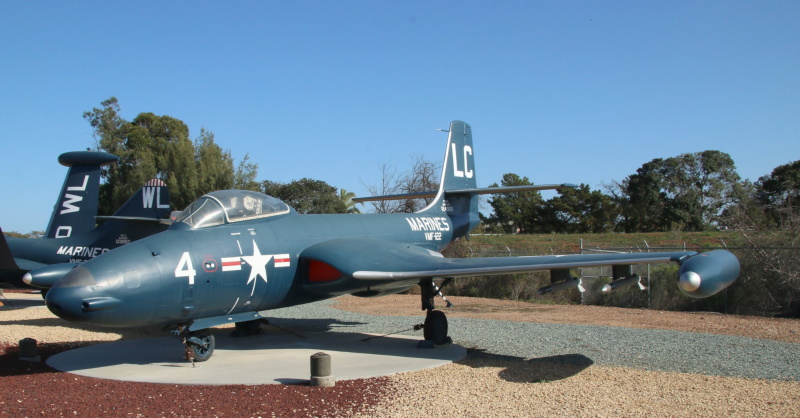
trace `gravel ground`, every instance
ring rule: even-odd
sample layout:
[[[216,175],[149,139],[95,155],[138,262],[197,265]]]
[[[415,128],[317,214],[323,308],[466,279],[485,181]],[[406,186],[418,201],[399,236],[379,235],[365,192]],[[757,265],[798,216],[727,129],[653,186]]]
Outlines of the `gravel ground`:
[[[0,306],[0,415],[16,416],[63,415],[158,416],[399,416],[418,415],[441,416],[626,415],[800,416],[800,346],[795,340],[800,321],[701,314],[664,313],[611,308],[558,306],[536,315],[539,305],[457,298],[455,308],[448,310],[451,336],[458,343],[470,348],[467,360],[439,368],[381,378],[338,382],[333,390],[303,386],[178,386],[105,381],[56,372],[44,365],[21,362],[17,358],[17,340],[27,337],[38,339],[44,357],[79,344],[160,334],[153,330],[119,333],[77,328],[52,316],[33,295],[5,294],[15,306]],[[298,331],[316,331],[389,333],[411,328],[423,316],[384,316],[389,312],[407,313],[394,304],[409,304],[408,313],[417,312],[418,296],[397,296],[373,299],[346,298],[268,312],[274,324]],[[717,330],[719,334],[680,331],[682,322],[686,331]]]

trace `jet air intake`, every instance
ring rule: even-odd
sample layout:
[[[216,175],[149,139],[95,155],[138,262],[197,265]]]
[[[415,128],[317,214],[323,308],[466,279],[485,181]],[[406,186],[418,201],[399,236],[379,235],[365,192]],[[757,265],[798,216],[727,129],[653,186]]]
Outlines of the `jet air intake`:
[[[686,295],[695,298],[704,298],[709,297],[724,289],[734,282],[739,275],[740,267],[738,259],[731,253],[725,250],[715,250],[695,255],[682,263],[677,287]]]

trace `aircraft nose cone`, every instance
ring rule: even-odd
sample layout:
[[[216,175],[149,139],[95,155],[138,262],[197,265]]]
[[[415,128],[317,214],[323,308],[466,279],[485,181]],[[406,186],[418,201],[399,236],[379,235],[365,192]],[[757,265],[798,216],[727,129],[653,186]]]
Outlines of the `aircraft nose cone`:
[[[83,307],[83,300],[91,296],[92,291],[89,286],[96,284],[94,278],[89,270],[83,267],[77,267],[60,280],[48,291],[45,299],[46,305],[51,312],[63,319],[71,321],[79,321],[85,318],[86,313]]]

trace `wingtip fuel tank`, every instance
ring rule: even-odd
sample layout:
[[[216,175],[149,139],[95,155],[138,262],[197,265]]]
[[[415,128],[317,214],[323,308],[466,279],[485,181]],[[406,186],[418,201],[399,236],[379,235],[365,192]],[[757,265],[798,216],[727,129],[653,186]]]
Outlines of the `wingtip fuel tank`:
[[[678,281],[678,286],[685,295],[695,298],[704,298],[712,296],[735,282],[739,275],[740,267],[738,259],[731,253],[725,250],[715,250],[695,255],[682,263]]]

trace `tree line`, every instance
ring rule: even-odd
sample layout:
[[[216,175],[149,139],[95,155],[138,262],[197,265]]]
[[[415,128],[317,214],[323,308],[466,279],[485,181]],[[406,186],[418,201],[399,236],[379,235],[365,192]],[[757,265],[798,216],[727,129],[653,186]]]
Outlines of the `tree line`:
[[[749,222],[762,228],[780,228],[793,221],[797,197],[800,192],[800,160],[776,167],[771,173],[763,176],[754,183],[740,178],[731,157],[726,153],[714,149],[662,159],[658,158],[644,164],[634,173],[620,181],[604,187],[604,191],[590,189],[588,185],[582,184],[577,188],[564,190],[557,196],[544,200],[539,192],[521,192],[495,196],[488,201],[494,212],[483,220],[488,231],[512,233],[575,233],[689,231],[699,231],[732,227],[742,222],[742,216],[746,216]],[[533,184],[528,178],[509,173],[503,176],[501,186],[512,186]]]
[[[482,228],[488,232],[523,233],[596,233],[607,232],[702,231],[747,222],[766,227],[780,227],[788,221],[800,190],[800,160],[780,166],[754,183],[740,178],[730,155],[716,149],[651,160],[624,179],[604,186],[602,190],[592,190],[586,183],[545,200],[537,191],[496,195],[487,200],[493,213],[482,217]],[[82,115],[93,128],[97,148],[121,157],[118,164],[104,168],[101,190],[101,213],[108,214],[120,206],[149,178],[159,178],[168,184],[175,209],[182,209],[202,194],[216,190],[235,188],[260,191],[283,200],[301,213],[358,213],[358,209],[352,201],[354,194],[320,180],[305,178],[287,183],[256,179],[259,167],[246,156],[236,165],[229,151],[217,146],[213,131],[201,129],[197,137],[191,140],[188,126],[177,118],[145,112],[128,121],[120,117],[120,105],[114,96]],[[392,164],[379,165],[380,179],[378,184],[364,184],[372,195],[381,195],[432,191],[438,186],[440,167],[418,155],[412,157],[412,169],[399,174]],[[374,202],[373,212],[414,212],[429,202],[422,200]],[[506,173],[501,180],[501,186],[531,185],[533,181],[513,173]]]

